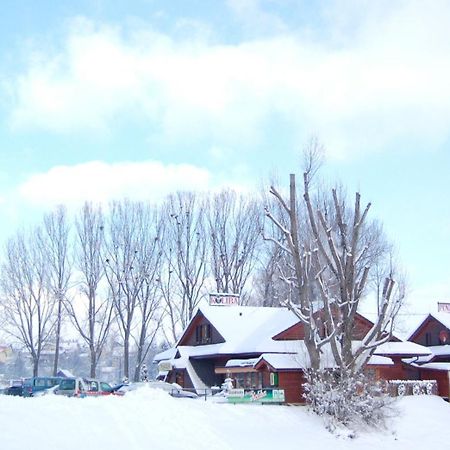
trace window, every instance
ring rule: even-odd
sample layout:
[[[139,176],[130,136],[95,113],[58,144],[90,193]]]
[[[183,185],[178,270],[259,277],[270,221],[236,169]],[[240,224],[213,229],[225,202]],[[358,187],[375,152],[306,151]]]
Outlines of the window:
[[[262,389],[262,374],[257,372],[250,372],[246,373],[233,373],[229,376],[235,380],[233,384],[236,388],[245,389]]]
[[[430,346],[431,344],[431,333],[427,332],[425,336],[426,342],[426,346]]]
[[[73,379],[69,379],[65,380],[62,380],[60,384],[60,390],[71,390],[75,389],[75,380]]]
[[[211,325],[209,324],[203,324],[196,327],[196,343],[199,344],[207,344],[211,343]]]
[[[278,386],[278,373],[274,372],[270,372],[270,385],[273,386]]]

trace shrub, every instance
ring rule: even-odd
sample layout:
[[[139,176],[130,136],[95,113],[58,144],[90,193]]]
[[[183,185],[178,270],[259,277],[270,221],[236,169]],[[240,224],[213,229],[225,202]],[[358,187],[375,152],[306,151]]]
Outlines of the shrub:
[[[333,431],[339,423],[346,426],[356,422],[362,422],[371,426],[383,425],[386,414],[385,406],[390,402],[383,382],[375,382],[361,372],[356,374],[334,370],[322,370],[316,371],[310,370],[306,372],[305,399],[315,413],[325,418],[329,429]]]

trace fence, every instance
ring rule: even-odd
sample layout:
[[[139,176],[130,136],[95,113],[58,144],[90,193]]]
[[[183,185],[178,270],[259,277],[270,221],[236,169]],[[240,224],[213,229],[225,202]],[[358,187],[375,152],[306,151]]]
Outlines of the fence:
[[[437,380],[390,380],[388,383],[388,393],[392,396],[422,395],[437,395],[438,391]]]

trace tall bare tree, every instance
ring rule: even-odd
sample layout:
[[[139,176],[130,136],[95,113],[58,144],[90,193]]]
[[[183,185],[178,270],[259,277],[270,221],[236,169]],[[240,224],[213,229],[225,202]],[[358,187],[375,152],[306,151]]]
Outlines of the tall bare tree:
[[[19,341],[27,350],[31,356],[33,367],[33,376],[38,375],[41,353],[53,337],[55,322],[55,298],[48,290],[48,272],[47,261],[44,255],[43,235],[41,228],[36,228],[28,234],[20,232],[8,241],[2,269],[1,283],[3,299],[3,314],[7,327],[7,331]]]
[[[259,204],[255,199],[238,194],[232,191],[223,191],[213,197],[209,205],[208,214],[212,273],[214,277],[217,291],[241,295],[241,302],[246,304],[247,298],[244,289],[256,263],[256,254],[261,235],[261,217]]]
[[[161,273],[160,278],[163,296],[166,302],[166,308],[170,322],[170,341],[175,342],[179,332],[185,328],[192,316],[195,308],[205,291],[205,284],[207,273],[207,242],[205,224],[205,202],[198,198],[197,194],[190,192],[181,192],[169,196],[164,206],[165,233],[164,238],[165,273]]]
[[[137,341],[138,361],[138,367],[143,361],[143,357],[146,353],[145,347],[148,337],[152,335],[152,331],[148,327],[157,316],[156,308],[158,304],[155,292],[156,275],[160,257],[160,228],[157,216],[150,206],[142,203],[125,200],[111,203],[106,246],[105,271],[113,301],[117,321],[123,339],[124,353],[124,376],[130,378],[130,343],[134,338],[135,329],[139,330]]]
[[[100,207],[96,207],[89,203],[85,203],[76,220],[75,262],[78,278],[78,296],[72,301],[65,302],[68,313],[76,329],[89,348],[90,360],[90,376],[95,378],[97,366],[103,351],[113,318],[113,305],[104,285],[104,267],[103,263],[104,241],[104,217]]]
[[[67,295],[71,273],[71,265],[69,251],[69,228],[66,211],[63,206],[59,206],[55,211],[44,216],[44,250],[47,263],[49,291],[54,298],[56,303],[55,347],[53,370],[53,374],[55,377],[58,370],[61,327],[64,309],[63,305]]]
[[[142,267],[142,275],[143,281],[138,292],[138,307],[137,316],[138,322],[137,333],[133,336],[136,347],[136,361],[134,379],[137,382],[140,378],[141,370],[161,326],[164,313],[164,309],[161,304],[160,279],[160,268],[162,265],[162,257],[161,240],[163,225],[163,219],[159,216],[156,211],[149,211],[149,218],[147,232],[142,242],[141,251],[143,257],[141,261]],[[146,227],[146,221],[144,221],[142,226]]]
[[[291,270],[283,278],[297,293],[297,301],[288,301],[288,305],[304,324],[306,345],[313,370],[320,370],[322,350],[328,344],[335,361],[342,373],[359,373],[377,346],[390,339],[395,319],[403,299],[403,290],[396,290],[394,280],[389,275],[384,281],[378,313],[372,328],[355,348],[354,335],[356,315],[361,301],[368,293],[368,281],[371,268],[383,255],[384,237],[380,228],[367,219],[371,204],[362,207],[360,194],[356,193],[353,206],[349,205],[345,197],[339,195],[337,189],[332,189],[328,202],[315,202],[310,191],[312,177],[317,160],[311,151],[303,178],[303,208],[299,211],[296,193],[295,176],[291,174],[289,200],[285,199],[273,185],[270,190],[284,210],[285,217],[281,219],[274,216],[270,210],[265,211],[268,217],[282,233],[283,239],[271,239],[289,257]]]

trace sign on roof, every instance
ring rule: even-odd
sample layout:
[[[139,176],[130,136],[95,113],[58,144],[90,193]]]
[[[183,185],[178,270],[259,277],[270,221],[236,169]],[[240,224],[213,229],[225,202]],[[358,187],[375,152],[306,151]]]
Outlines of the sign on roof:
[[[210,295],[209,304],[212,306],[227,306],[238,305],[239,303],[239,295],[237,294],[221,293],[211,293]]]
[[[438,312],[443,312],[450,313],[450,303],[444,303],[438,302]]]

